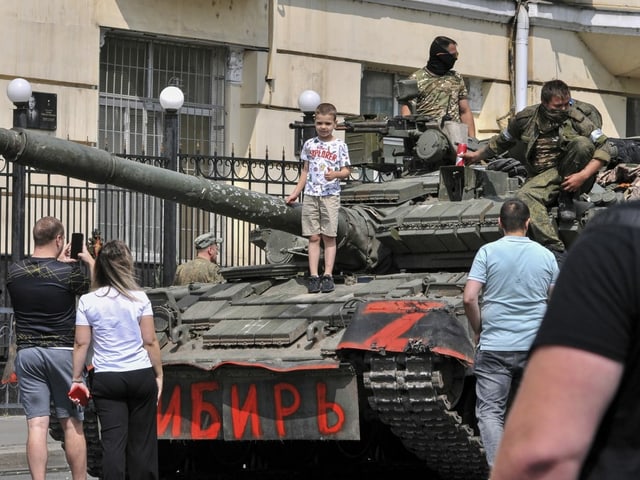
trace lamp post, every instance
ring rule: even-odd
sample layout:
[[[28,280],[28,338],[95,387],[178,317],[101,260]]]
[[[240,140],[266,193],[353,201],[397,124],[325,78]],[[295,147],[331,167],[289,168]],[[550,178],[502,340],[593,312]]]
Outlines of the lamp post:
[[[164,151],[169,160],[167,168],[173,171],[178,171],[178,143],[179,121],[178,112],[184,102],[184,94],[177,86],[168,86],[161,91],[159,101],[164,112],[163,133],[163,141]],[[176,202],[165,200],[164,205],[163,254],[163,283],[165,287],[172,284],[176,268],[176,257],[177,213]]]
[[[26,169],[23,165],[13,162],[12,195],[12,237],[11,241],[12,255],[12,260],[16,262],[22,259],[24,255],[25,217],[25,185]],[[10,82],[7,88],[7,96],[13,102],[16,107],[13,113],[13,128],[26,128],[27,124],[27,117],[28,103],[32,93],[32,88],[29,82],[22,78],[16,78]]]
[[[27,117],[28,103],[32,93],[32,88],[29,82],[22,78],[16,78],[11,81],[7,87],[7,97],[13,102],[16,107],[13,113],[13,128],[26,128],[27,124]]]
[[[300,95],[298,99],[298,105],[303,115],[303,122],[296,122],[292,125],[295,130],[295,146],[294,153],[297,157],[302,149],[304,142],[315,135],[315,125],[314,116],[316,108],[321,102],[320,95],[316,92],[312,90],[305,90]]]

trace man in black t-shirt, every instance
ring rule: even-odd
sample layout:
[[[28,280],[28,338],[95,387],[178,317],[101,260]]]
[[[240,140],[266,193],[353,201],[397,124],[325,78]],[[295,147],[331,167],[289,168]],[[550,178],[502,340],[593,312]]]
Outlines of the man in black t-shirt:
[[[73,480],[86,479],[86,446],[82,427],[83,413],[75,408],[67,396],[72,381],[72,352],[74,341],[76,296],[88,292],[89,279],[80,269],[76,260],[69,259],[70,244],[65,242],[64,227],[60,221],[52,217],[44,217],[35,224],[33,231],[34,251],[31,257],[13,264],[9,268],[7,287],[10,295],[16,326],[17,354],[15,365],[21,400],[26,415],[28,428],[27,447],[27,457],[32,480],[45,480],[47,457],[47,441],[51,399],[64,433],[65,451],[72,475]],[[94,261],[85,247],[78,257],[92,269]]]
[[[532,348],[532,353],[520,390],[505,427],[505,432],[491,476],[492,480],[559,478],[634,480],[640,478],[640,336],[638,329],[640,318],[640,201],[612,208],[593,219],[573,246],[561,271],[546,314]]]

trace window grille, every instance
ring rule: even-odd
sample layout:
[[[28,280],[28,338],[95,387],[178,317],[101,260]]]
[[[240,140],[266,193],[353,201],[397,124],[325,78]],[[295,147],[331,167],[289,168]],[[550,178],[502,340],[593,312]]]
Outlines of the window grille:
[[[100,55],[100,91],[98,147],[115,153],[139,156],[165,156],[162,146],[163,126],[163,113],[159,103],[160,92],[168,85],[175,85],[183,91],[185,99],[180,115],[178,152],[206,155],[224,154],[224,94],[227,51],[226,47],[194,45],[110,31],[105,33]],[[98,198],[97,212],[99,228],[105,240],[119,238],[128,243],[138,262],[160,263],[162,247],[162,223],[164,202],[151,196],[127,192],[105,185]],[[195,232],[215,231],[222,237],[224,223],[216,215],[205,213],[190,207],[180,207],[178,211],[178,257],[183,258],[191,253],[193,247],[188,240],[193,238]],[[180,170],[191,173],[185,164]]]

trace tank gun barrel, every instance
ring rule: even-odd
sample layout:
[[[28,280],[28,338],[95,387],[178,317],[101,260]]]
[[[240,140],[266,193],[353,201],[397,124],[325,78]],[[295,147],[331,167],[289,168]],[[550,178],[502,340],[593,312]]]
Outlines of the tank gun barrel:
[[[121,158],[104,151],[48,136],[22,131],[0,129],[0,153],[8,160],[48,172],[69,176],[98,184],[108,184],[155,196],[215,213],[299,235],[300,230],[301,209],[288,206],[283,199],[225,184]]]
[[[375,133],[386,136],[405,138],[419,135],[426,130],[430,128],[435,128],[439,126],[439,122],[434,118],[422,115],[414,115],[410,116],[400,116],[371,119],[366,118],[360,118],[352,120],[346,120],[337,127],[349,133]]]
[[[377,133],[383,135],[389,135],[390,125],[390,120],[363,120],[361,121],[347,121],[343,122],[342,128],[348,132],[353,133]]]
[[[53,137],[22,130],[0,129],[0,152],[7,160],[48,172],[68,176],[97,184],[108,184],[194,207],[207,211],[296,235],[301,235],[301,205],[290,206],[281,198],[258,192],[121,158],[108,152]],[[378,261],[370,255],[376,249],[371,226],[366,214],[341,208],[338,226],[339,257],[344,258],[351,269],[369,269]]]

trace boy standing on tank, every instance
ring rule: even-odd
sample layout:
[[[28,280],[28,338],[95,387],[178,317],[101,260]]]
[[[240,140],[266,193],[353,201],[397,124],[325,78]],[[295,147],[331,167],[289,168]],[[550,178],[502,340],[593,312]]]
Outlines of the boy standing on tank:
[[[309,239],[308,253],[310,277],[308,287],[308,293],[330,292],[335,289],[332,273],[336,254],[336,241],[340,200],[340,180],[350,176],[350,163],[347,145],[340,139],[332,135],[337,125],[337,111],[335,106],[329,103],[321,103],[315,110],[315,125],[317,136],[306,141],[299,156],[304,163],[299,181],[291,194],[286,197],[286,204],[292,204],[304,189],[304,196],[302,210],[302,234]],[[321,239],[324,245],[324,273],[321,279],[318,274],[321,248]]]

